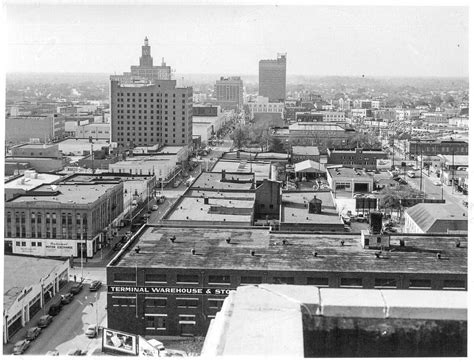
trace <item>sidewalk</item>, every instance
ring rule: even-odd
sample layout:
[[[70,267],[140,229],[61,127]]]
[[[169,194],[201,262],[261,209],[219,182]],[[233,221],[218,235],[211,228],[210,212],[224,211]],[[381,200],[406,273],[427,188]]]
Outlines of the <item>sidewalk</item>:
[[[11,355],[13,352],[13,347],[15,343],[21,340],[26,338],[27,329],[37,326],[39,320],[45,313],[46,315],[50,306],[56,303],[61,300],[61,295],[68,293],[74,282],[69,281],[58,293],[35,314],[25,325],[25,326],[18,331],[12,336],[7,344],[3,343],[3,355]]]

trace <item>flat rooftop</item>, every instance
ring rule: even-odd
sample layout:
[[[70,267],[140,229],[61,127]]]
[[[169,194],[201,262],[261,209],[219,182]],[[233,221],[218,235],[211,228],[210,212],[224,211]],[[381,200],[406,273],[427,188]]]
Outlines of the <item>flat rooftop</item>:
[[[343,224],[336,209],[330,192],[312,192],[310,193],[282,193],[282,211],[280,221],[283,223],[314,224]],[[315,196],[322,201],[322,213],[318,214],[308,213],[308,202],[314,198]]]
[[[3,301],[4,311],[8,309],[14,302],[23,289],[32,285],[39,284],[41,278],[49,274],[64,263],[64,261],[44,258],[28,257],[22,256],[4,255],[4,286]],[[24,272],[27,270],[33,272]]]
[[[68,203],[84,205],[89,204],[94,202],[106,192],[112,188],[116,187],[117,183],[113,184],[94,184],[88,185],[74,184],[44,185],[40,186],[31,192],[45,192],[52,193],[49,195],[20,195],[7,202],[10,203],[19,203],[45,201],[53,203],[65,204]],[[58,194],[51,194],[56,190]]]
[[[60,175],[43,173],[39,173],[34,177],[26,177],[24,174],[22,177],[6,182],[4,186],[5,189],[11,188],[16,189],[30,190],[42,184],[49,184],[59,179],[64,176]]]
[[[220,159],[215,165],[212,170],[214,172],[220,172],[224,170],[228,173],[248,173],[253,172],[257,181],[270,178],[270,170],[271,166],[269,162],[262,161],[258,162],[245,160],[226,160]]]
[[[99,183],[111,181],[135,181],[139,180],[140,181],[153,178],[155,175],[132,175],[126,174],[122,175],[112,174],[114,175],[101,173],[102,174],[75,174],[71,176],[64,180],[64,184],[69,182],[74,183]]]
[[[252,221],[254,202],[253,198],[249,199],[236,198],[232,199],[221,197],[214,198],[212,197],[206,197],[209,204],[205,204],[204,197],[182,197],[172,212],[167,218],[169,220],[204,221],[215,222],[215,221],[238,222],[246,223],[250,225]],[[250,198],[253,194],[246,195]]]
[[[91,151],[91,146],[94,152],[98,150],[105,146],[109,147],[110,143],[103,139],[98,139],[100,140],[93,139],[93,143],[89,142],[89,139],[66,139],[66,140],[56,143],[61,151],[66,155],[70,153],[85,151]]]
[[[200,189],[231,190],[250,190],[252,187],[253,181],[253,174],[244,174],[236,172],[226,172],[226,180],[221,182],[222,176],[222,172],[203,172],[195,181],[192,186],[193,189]]]
[[[345,177],[364,178],[373,178],[373,176],[362,170],[345,167],[338,167],[336,168],[326,168],[331,177]]]
[[[347,272],[390,272],[467,274],[467,237],[463,236],[438,237],[428,236],[391,236],[391,250],[388,258],[375,258],[373,249],[363,249],[360,244],[361,235],[298,233],[271,233],[266,229],[257,229],[178,227],[164,227],[148,225],[137,238],[136,244],[127,252],[119,256],[114,266],[121,267],[135,267],[136,263],[144,267],[200,269],[296,271]],[[405,248],[398,247],[400,238],[405,241]],[[133,250],[135,246],[140,246],[140,253],[136,254]],[[461,247],[456,247],[453,238],[461,242]],[[440,251],[444,257],[440,260],[435,256]],[[169,239],[173,236],[177,237],[173,244]],[[193,247],[197,251],[195,256],[190,251]],[[232,238],[230,245],[225,241],[228,237]],[[318,257],[313,256],[313,251],[318,251]],[[251,250],[255,250],[255,256],[250,255]],[[345,246],[340,246],[343,239]],[[283,240],[288,240],[285,246]]]
[[[30,149],[47,149],[52,147],[56,147],[56,145],[54,144],[23,144],[25,145],[21,145],[13,147],[13,148],[18,149],[25,149],[23,148]]]

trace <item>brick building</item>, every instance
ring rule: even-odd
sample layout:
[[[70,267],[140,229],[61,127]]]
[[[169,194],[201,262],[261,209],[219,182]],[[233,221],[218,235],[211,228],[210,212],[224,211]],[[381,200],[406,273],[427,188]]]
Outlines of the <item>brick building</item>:
[[[241,285],[269,283],[275,284],[315,285],[320,287],[377,289],[386,288],[415,289],[450,289],[467,290],[467,236],[438,237],[397,235],[389,237],[390,252],[384,250],[380,257],[376,257],[375,250],[362,246],[361,237],[356,235],[335,234],[331,235],[308,233],[274,233],[264,229],[251,228],[175,227],[144,226],[107,266],[107,323],[109,328],[142,335],[204,335],[229,292]],[[433,248],[448,257],[440,261],[433,253]],[[462,247],[455,247],[456,239]]]
[[[286,53],[284,54],[278,54],[276,60],[272,59],[268,60],[259,60],[259,96],[268,97],[271,102],[284,102],[286,95]]]
[[[341,165],[346,167],[359,168],[364,168],[368,170],[375,170],[377,167],[377,161],[383,159],[387,159],[387,153],[380,149],[368,149],[356,148],[352,150],[340,149],[328,149],[328,164],[337,165]]]

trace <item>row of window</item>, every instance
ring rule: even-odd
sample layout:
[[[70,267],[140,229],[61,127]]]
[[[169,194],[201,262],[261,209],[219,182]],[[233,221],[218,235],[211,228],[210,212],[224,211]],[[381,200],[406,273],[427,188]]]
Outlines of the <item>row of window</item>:
[[[138,92],[137,95],[139,97],[141,97],[143,93],[143,97],[149,96],[152,97],[154,96],[154,93],[144,93]],[[156,93],[155,95],[159,97],[165,96],[163,97],[168,97],[168,93]],[[126,96],[133,96],[133,98],[136,94],[135,92],[128,92],[127,91]],[[125,93],[123,92],[121,92],[116,94],[119,96],[125,96]],[[181,94],[182,97],[186,97],[186,93],[182,93],[184,94]],[[174,93],[173,92],[172,97],[176,97],[176,93]],[[171,98],[171,93],[170,96]]]
[[[398,279],[394,278],[374,278],[374,288],[397,288]],[[231,284],[231,275],[208,275],[207,280],[208,284],[227,285]],[[444,289],[466,289],[466,282],[462,279],[445,279],[442,285]],[[163,284],[168,282],[166,274],[145,274],[145,284]],[[342,287],[363,287],[363,278],[351,278],[341,277],[338,284]],[[178,274],[176,277],[176,282],[186,284],[199,284],[199,275],[187,274]],[[409,288],[432,288],[432,279],[414,279],[409,279]],[[122,282],[126,283],[131,282],[136,282],[136,275],[133,273],[115,273],[113,282],[118,283]],[[265,282],[270,282],[274,284],[295,284],[295,277],[289,276],[275,276],[270,278]],[[306,280],[307,285],[311,285],[329,287],[329,277],[307,277]],[[240,276],[240,284],[261,284],[263,281],[263,276]]]
[[[151,312],[156,309],[168,307],[168,297],[145,297],[144,302],[145,313]],[[136,307],[136,297],[122,296],[112,296],[112,306],[117,307]],[[176,297],[176,308],[189,308],[191,309],[199,307],[199,298],[195,297]],[[220,310],[224,302],[224,298],[207,298],[208,308],[214,309],[218,309]]]

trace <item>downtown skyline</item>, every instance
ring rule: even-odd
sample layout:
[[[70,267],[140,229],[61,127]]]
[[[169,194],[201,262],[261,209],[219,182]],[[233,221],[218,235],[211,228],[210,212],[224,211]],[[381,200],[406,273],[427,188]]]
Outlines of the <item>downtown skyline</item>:
[[[277,52],[286,52],[288,56],[287,75],[327,76],[410,77],[468,77],[468,7],[407,7],[279,6],[200,6],[178,5],[114,6],[102,5],[82,6],[69,4],[63,5],[19,5],[7,4],[6,8],[7,30],[7,72],[43,72],[120,73],[128,69],[130,64],[138,64],[141,42],[146,35],[149,39],[155,64],[159,64],[162,58],[179,74],[220,74],[225,75],[258,74],[258,60],[275,58]]]

